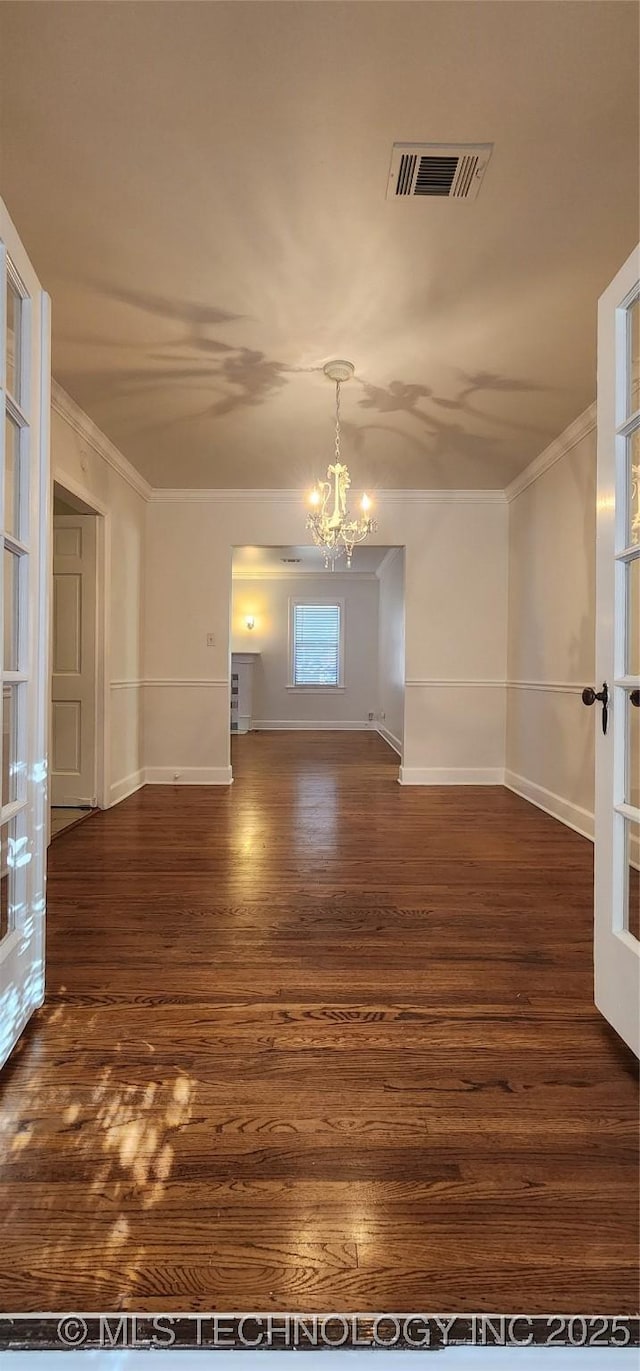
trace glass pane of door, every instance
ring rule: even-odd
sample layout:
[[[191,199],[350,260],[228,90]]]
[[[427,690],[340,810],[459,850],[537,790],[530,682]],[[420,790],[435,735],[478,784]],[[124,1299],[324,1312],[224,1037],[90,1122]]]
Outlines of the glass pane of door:
[[[5,531],[17,538],[21,538],[20,463],[20,427],[8,413],[5,422],[5,468],[4,491],[4,521]]]
[[[625,928],[636,939],[640,939],[640,823],[627,819],[625,838]]]
[[[26,768],[24,758],[24,706],[27,687],[23,684],[9,684],[5,683],[3,690],[2,713],[3,728],[2,745],[2,767],[1,806],[5,807],[25,798],[26,778]]]
[[[627,726],[627,755],[625,797],[625,802],[635,808],[640,810],[640,708],[637,702],[640,695],[640,690],[633,690],[628,692],[626,699],[628,713]]]
[[[11,928],[9,917],[9,878],[8,855],[8,826],[0,830],[0,941],[8,934]]]
[[[640,676],[640,555],[627,563],[626,570],[627,592],[626,596],[627,606],[626,645],[626,676]]]
[[[6,287],[6,389],[11,397],[20,403],[22,391],[23,352],[22,348],[23,328],[22,330],[23,303],[22,298],[8,271]]]
[[[628,359],[627,374],[627,414],[633,414],[640,406],[640,300],[636,299],[628,309],[627,314]]]
[[[627,479],[628,487],[627,510],[627,520],[628,528],[626,541],[629,547],[640,543],[640,429],[636,428],[631,435],[627,443]]]
[[[1,873],[0,877],[2,917],[5,927],[5,932],[10,932],[14,928],[16,911],[20,901],[19,880],[21,873],[17,864],[17,844],[16,819],[0,827],[0,865]]]

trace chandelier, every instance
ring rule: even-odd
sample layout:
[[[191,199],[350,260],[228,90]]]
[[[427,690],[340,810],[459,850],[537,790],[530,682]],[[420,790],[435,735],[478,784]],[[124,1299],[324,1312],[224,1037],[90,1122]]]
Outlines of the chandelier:
[[[307,527],[311,532],[314,543],[324,551],[325,566],[335,570],[335,561],[346,552],[346,564],[350,567],[354,546],[376,530],[376,524],[370,513],[371,502],[367,494],[363,495],[360,504],[361,514],[356,518],[350,517],[347,507],[347,494],[351,483],[348,468],[341,462],[340,441],[340,386],[354,375],[353,363],[339,360],[325,364],[324,374],[336,383],[335,461],[327,468],[327,480],[317,482],[310,496],[311,511],[307,519]]]

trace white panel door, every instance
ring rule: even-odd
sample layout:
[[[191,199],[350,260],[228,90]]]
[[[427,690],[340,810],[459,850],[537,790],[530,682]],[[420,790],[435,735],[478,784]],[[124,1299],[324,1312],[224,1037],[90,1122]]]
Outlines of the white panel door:
[[[53,529],[52,710],[50,760],[51,780],[51,804],[58,806],[94,806],[96,802],[95,750],[96,700],[95,646],[96,642],[96,517],[78,514],[74,516],[54,516]]]
[[[636,249],[599,301],[598,322],[597,626],[596,635],[596,664],[598,704],[596,759],[595,871],[595,998],[598,1008],[627,1044],[640,1056],[640,400],[640,249]]]
[[[46,826],[46,733],[48,709],[48,651],[49,410],[50,406],[49,305],[2,201],[0,205],[0,511],[2,557],[0,598],[2,661],[2,751],[0,814],[0,1066],[7,1057],[33,1010],[43,1002]]]

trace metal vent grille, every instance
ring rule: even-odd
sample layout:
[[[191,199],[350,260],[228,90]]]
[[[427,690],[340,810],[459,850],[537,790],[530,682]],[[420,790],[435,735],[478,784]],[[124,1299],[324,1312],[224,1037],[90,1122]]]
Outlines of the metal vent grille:
[[[492,151],[492,145],[422,145],[394,144],[387,190],[387,198],[423,197],[427,196],[471,200],[476,198]]]

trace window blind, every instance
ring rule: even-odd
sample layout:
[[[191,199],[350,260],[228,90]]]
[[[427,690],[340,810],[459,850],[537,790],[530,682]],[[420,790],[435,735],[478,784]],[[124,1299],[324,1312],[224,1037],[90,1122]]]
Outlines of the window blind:
[[[340,677],[340,606],[335,604],[296,604],[293,608],[293,685],[317,685],[338,686]]]

